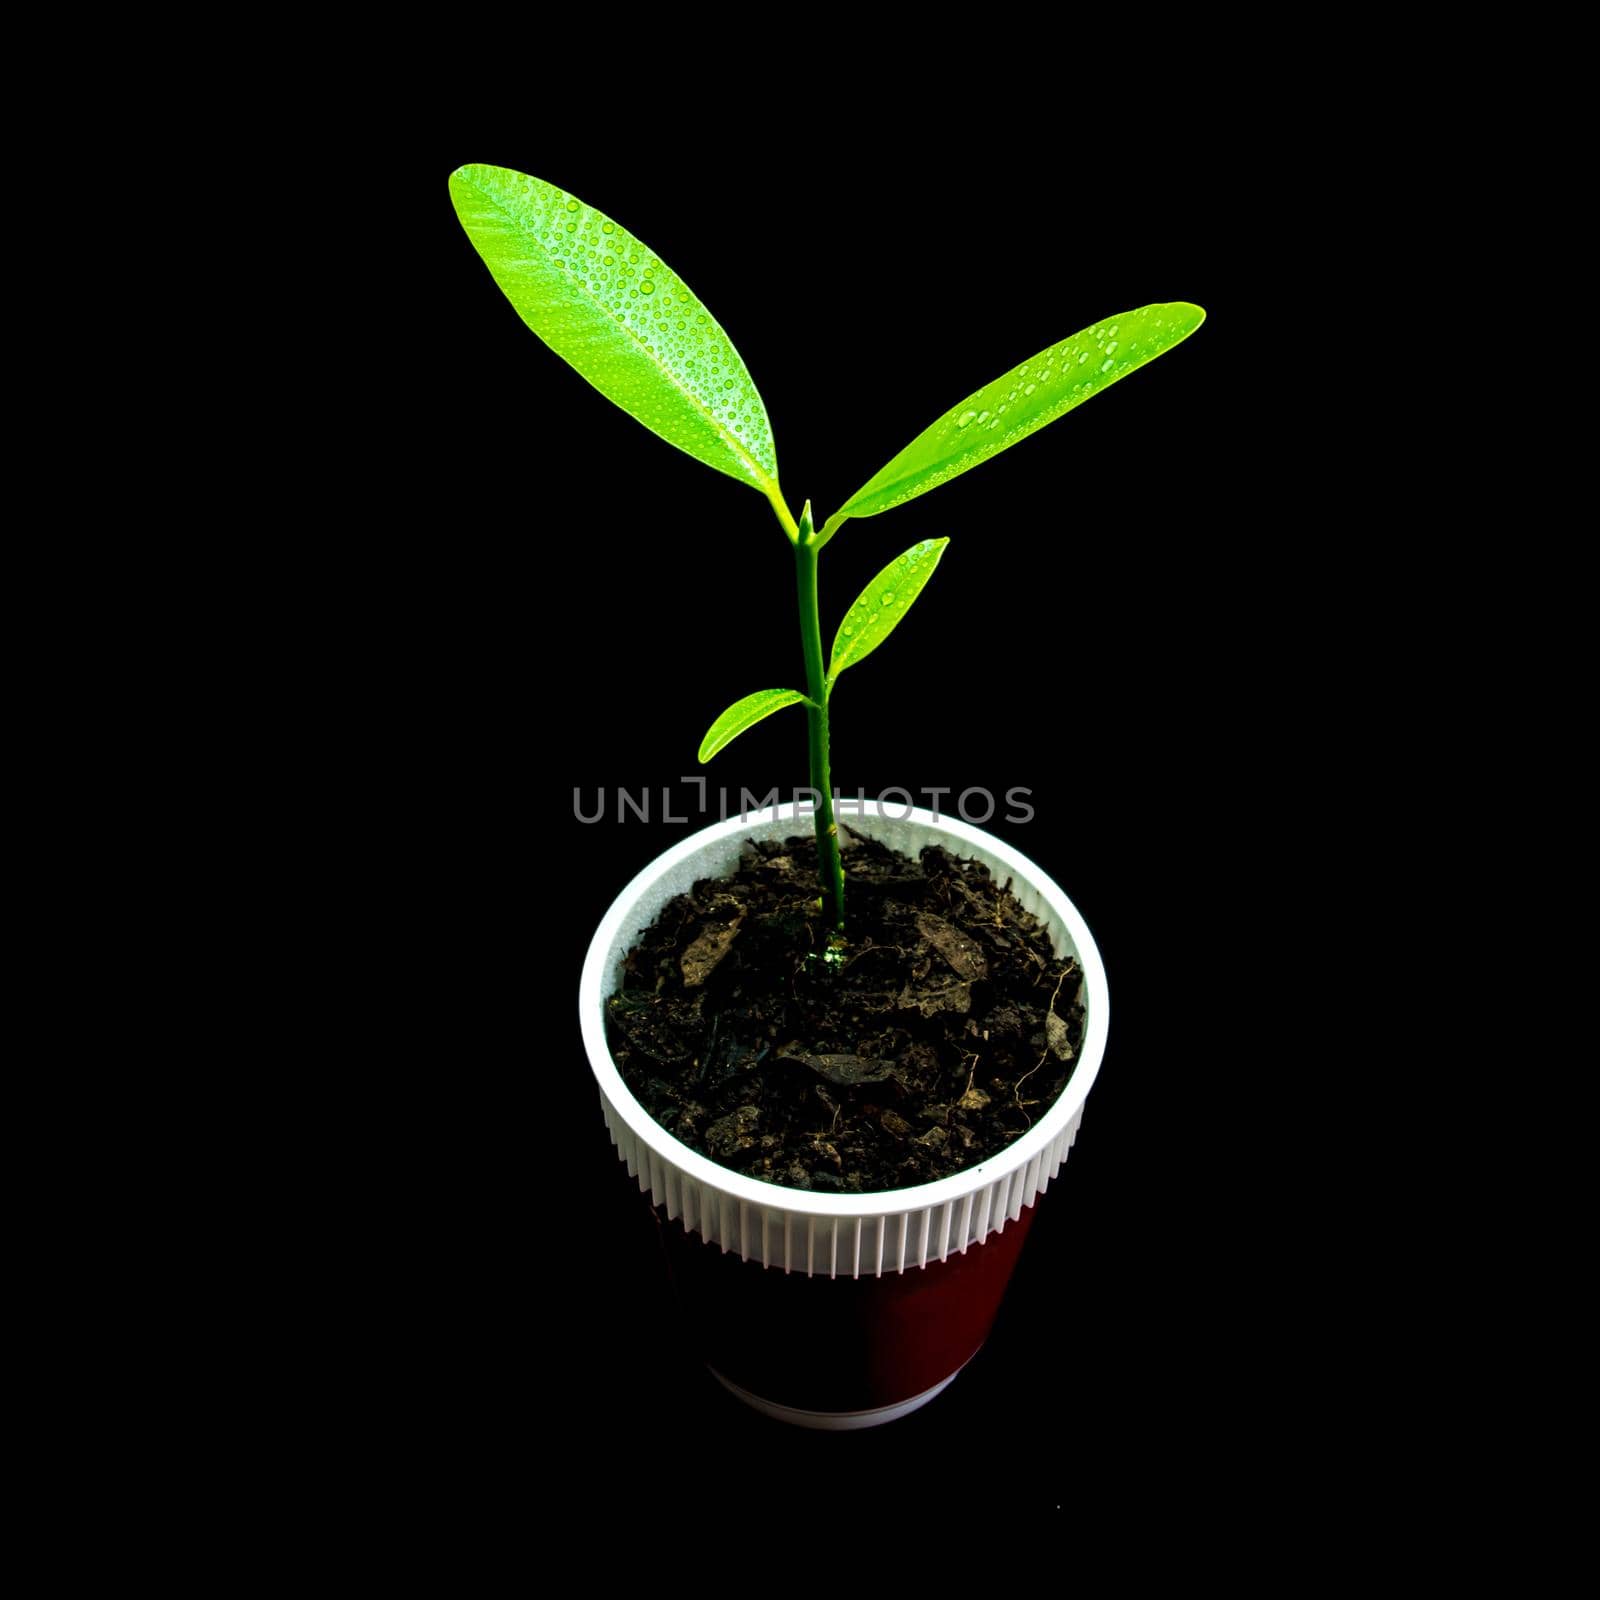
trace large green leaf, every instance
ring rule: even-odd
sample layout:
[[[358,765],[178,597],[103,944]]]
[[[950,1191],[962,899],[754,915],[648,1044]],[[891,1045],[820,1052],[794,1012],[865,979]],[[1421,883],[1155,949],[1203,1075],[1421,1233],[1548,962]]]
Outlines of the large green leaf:
[[[1012,446],[1181,342],[1200,326],[1206,315],[1200,307],[1183,302],[1150,305],[1109,319],[1037,354],[954,406],[899,453],[830,518],[820,538],[825,542],[845,519],[879,514],[930,490]]]
[[[608,217],[561,189],[534,177],[504,168],[471,164],[451,174],[450,189],[459,219],[500,287],[529,327],[597,389],[655,433],[698,459],[775,497],[777,469],[771,430],[763,401],[727,334],[678,276],[648,248]]]
[[[932,575],[948,543],[948,537],[918,542],[888,565],[865,587],[843,620],[833,643],[828,676],[830,684],[847,667],[858,663],[878,647],[896,627]]]
[[[714,722],[701,743],[697,759],[702,764],[707,763],[723,748],[742,732],[784,707],[805,701],[808,697],[797,691],[786,689],[768,689],[750,694],[726,709]]]

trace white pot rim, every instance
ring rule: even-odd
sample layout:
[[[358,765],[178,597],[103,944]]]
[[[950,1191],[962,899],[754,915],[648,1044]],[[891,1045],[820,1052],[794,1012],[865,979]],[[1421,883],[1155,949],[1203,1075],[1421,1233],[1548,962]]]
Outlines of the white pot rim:
[[[869,802],[838,810],[841,822],[868,824],[860,831],[871,832],[872,821],[915,824],[930,829],[959,856],[963,845],[979,852],[996,868],[1031,886],[1063,926],[1077,956],[1085,985],[1086,1023],[1078,1063],[1057,1101],[1017,1140],[979,1164],[935,1182],[897,1190],[836,1194],[797,1189],[756,1179],[718,1165],[662,1128],[634,1097],[612,1059],[605,1032],[606,973],[618,935],[635,920],[637,902],[663,877],[709,847],[729,840],[772,835],[776,825],[805,834],[812,826],[809,815],[781,805],[718,822],[685,838],[660,855],[622,890],[597,928],[584,962],[579,991],[580,1022],[586,1050],[603,1098],[641,1144],[684,1177],[737,1203],[816,1219],[881,1218],[950,1205],[1041,1158],[1079,1116],[1102,1062],[1109,1023],[1109,992],[1102,959],[1083,917],[1057,884],[1012,846],[968,823],[919,808],[896,808]]]

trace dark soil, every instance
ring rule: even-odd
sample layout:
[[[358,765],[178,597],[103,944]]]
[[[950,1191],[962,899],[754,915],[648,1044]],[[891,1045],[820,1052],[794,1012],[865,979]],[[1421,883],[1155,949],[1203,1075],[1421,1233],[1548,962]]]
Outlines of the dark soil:
[[[703,880],[670,902],[625,959],[621,989],[608,1000],[608,1030],[615,1059],[629,1088],[662,1127],[715,1162],[766,1181],[818,1191],[870,1192],[930,1182],[976,1164],[1014,1142],[1058,1096],[1073,1071],[1083,1034],[1083,990],[1076,962],[1055,957],[1046,930],[984,866],[929,845],[917,862],[845,828],[848,940],[833,948],[818,905],[814,842],[808,838],[747,844],[733,877]]]

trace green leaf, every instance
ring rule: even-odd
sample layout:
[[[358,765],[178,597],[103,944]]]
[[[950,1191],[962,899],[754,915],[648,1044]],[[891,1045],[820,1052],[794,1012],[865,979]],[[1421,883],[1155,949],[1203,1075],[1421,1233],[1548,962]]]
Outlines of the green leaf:
[[[949,542],[947,538],[920,541],[884,568],[864,589],[842,621],[832,647],[828,677],[830,685],[840,672],[868,656],[890,635],[927,583]]]
[[[451,174],[450,191],[460,221],[496,281],[528,326],[599,391],[659,436],[714,468],[777,497],[777,466],[767,410],[741,358],[720,325],[673,271],[620,225],[568,193],[535,177],[493,166],[469,165]]]
[[[1153,304],[1109,319],[1044,350],[954,406],[888,463],[829,520],[820,540],[824,543],[845,519],[880,514],[930,490],[1012,446],[1183,341],[1201,325],[1206,315],[1200,307],[1184,302]]]
[[[780,709],[808,700],[804,694],[790,689],[767,689],[750,694],[726,709],[714,722],[701,743],[697,759],[702,764],[707,763],[723,748],[740,734]]]

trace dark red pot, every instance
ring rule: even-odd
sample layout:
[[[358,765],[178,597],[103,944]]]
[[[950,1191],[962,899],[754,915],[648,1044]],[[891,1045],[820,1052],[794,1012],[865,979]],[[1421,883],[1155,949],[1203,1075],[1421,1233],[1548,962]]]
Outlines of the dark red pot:
[[[989,1333],[1033,1218],[1033,1207],[1024,1207],[1018,1219],[964,1253],[879,1277],[836,1278],[787,1272],[743,1259],[703,1240],[653,1207],[681,1315],[692,1339],[716,1377],[741,1398],[767,1412],[808,1426],[844,1428],[875,1425],[906,1414],[935,1397],[980,1349]]]
[[[654,1209],[684,1317],[714,1373],[743,1400],[784,1420],[820,1427],[861,1427],[891,1420],[931,1400],[979,1349],[990,1330],[1039,1199],[1065,1160],[1103,1056],[1110,1012],[1104,970],[1088,927],[1061,889],[1013,847],[969,824],[917,810],[904,817],[872,805],[851,815],[851,826],[913,857],[928,843],[982,862],[1049,926],[1057,955],[1076,954],[1083,976],[1087,1022],[1077,1064],[1061,1095],[1016,1142],[976,1167],[926,1185],[880,1194],[822,1195],[766,1183],[716,1165],[657,1125],[622,1081],[606,1042],[604,1006],[634,940],[675,894],[732,869],[747,838],[787,838],[797,824],[782,808],[714,825],[669,849],[619,895],[592,939],[580,986],[580,1024],[608,1129],[622,1161]]]

